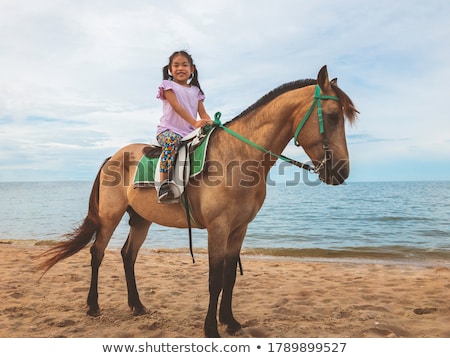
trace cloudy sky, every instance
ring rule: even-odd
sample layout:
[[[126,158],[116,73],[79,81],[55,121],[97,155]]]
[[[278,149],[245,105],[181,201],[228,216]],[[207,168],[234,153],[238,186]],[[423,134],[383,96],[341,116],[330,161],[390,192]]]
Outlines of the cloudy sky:
[[[361,113],[357,125],[347,128],[351,165],[351,181],[417,180],[450,180],[450,117],[447,105],[450,100],[450,2],[446,0],[402,0],[398,1],[324,0],[251,1],[225,0],[154,1],[144,0],[0,0],[0,181],[51,180],[92,180],[104,158],[130,142],[155,141],[155,128],[161,114],[161,102],[154,97],[161,80],[161,70],[173,50],[186,49],[192,54],[199,70],[201,83],[207,97],[205,104],[209,113],[222,112],[224,121],[232,118],[278,85],[297,79],[316,78],[318,70],[326,63],[330,77],[338,77],[339,86],[350,95]],[[289,145],[284,153],[301,160],[307,159],[301,150]]]

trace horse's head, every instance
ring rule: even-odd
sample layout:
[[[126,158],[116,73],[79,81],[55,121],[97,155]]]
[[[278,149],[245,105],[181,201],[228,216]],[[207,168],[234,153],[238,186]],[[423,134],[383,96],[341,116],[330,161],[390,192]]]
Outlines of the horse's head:
[[[308,94],[311,98],[312,103],[305,115],[298,124],[294,137],[295,143],[302,146],[314,164],[315,170],[321,180],[327,184],[336,185],[342,184],[349,175],[350,170],[349,159],[345,134],[345,118],[347,118],[351,123],[355,121],[357,112],[351,100],[337,85],[337,79],[329,81],[328,74],[326,66],[323,66],[318,74],[316,86],[310,86],[311,90]]]

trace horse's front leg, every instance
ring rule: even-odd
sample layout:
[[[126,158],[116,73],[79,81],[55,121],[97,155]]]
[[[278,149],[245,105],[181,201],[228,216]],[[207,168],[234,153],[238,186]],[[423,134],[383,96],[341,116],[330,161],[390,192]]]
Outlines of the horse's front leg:
[[[235,284],[236,278],[236,269],[238,261],[239,256],[234,256],[225,258],[223,285],[223,289],[219,312],[219,319],[221,323],[227,325],[227,333],[233,335],[242,328],[241,324],[235,319],[232,310],[232,301],[233,289]]]
[[[220,337],[217,327],[217,317],[218,299],[222,290],[222,298],[220,306],[219,316],[220,322],[227,325],[227,333],[234,334],[241,329],[240,323],[234,318],[231,307],[233,290],[236,278],[236,268],[242,243],[248,226],[244,226],[234,231],[231,235],[225,232],[227,230],[222,231],[222,235],[218,234],[221,230],[217,230],[214,235],[211,229],[208,233],[209,276],[209,292],[210,296],[207,316],[206,316],[204,329],[206,337],[213,338]]]
[[[236,279],[236,270],[242,244],[248,226],[246,226],[236,230],[230,235],[227,247],[227,251],[224,262],[223,290],[222,294],[222,298],[219,311],[219,318],[220,322],[227,325],[227,332],[232,335],[233,335],[242,328],[241,324],[235,319],[232,310],[232,299],[233,291]]]
[[[224,267],[224,261],[226,250],[226,242],[229,235],[228,227],[229,227],[228,223],[216,224],[216,225],[208,227],[208,247],[209,269],[209,304],[204,326],[204,333],[207,338],[220,338],[217,325],[217,317],[218,299],[223,287]]]
[[[222,289],[223,275],[223,261],[211,263],[210,259],[209,268],[209,304],[204,326],[204,333],[207,338],[220,338],[217,325],[217,314],[218,300],[220,293]]]

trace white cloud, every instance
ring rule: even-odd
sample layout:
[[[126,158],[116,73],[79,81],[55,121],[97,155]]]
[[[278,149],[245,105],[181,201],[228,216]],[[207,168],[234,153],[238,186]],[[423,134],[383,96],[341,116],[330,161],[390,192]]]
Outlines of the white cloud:
[[[450,71],[450,49],[445,45],[450,35],[450,5],[443,1],[384,1],[362,3],[355,0],[337,2],[329,0],[312,2],[302,1],[172,1],[155,4],[142,0],[120,1],[94,0],[90,1],[44,0],[38,2],[19,0],[0,2],[0,67],[5,69],[0,86],[0,180],[6,180],[11,163],[7,158],[12,148],[22,151],[27,159],[32,147],[36,156],[20,165],[34,166],[40,157],[55,158],[62,153],[75,158],[88,154],[92,161],[132,141],[151,139],[160,115],[160,102],[154,97],[161,78],[161,68],[174,50],[185,48],[192,53],[199,69],[201,82],[207,96],[206,105],[211,114],[220,110],[225,120],[232,118],[276,86],[295,79],[314,77],[322,65],[327,64],[331,76],[339,78],[340,85],[352,98],[361,112],[359,124],[347,133],[367,140],[349,144],[356,162],[369,159],[380,162],[415,157],[440,157],[448,161],[450,129],[445,107]],[[53,163],[63,178],[66,168]]]

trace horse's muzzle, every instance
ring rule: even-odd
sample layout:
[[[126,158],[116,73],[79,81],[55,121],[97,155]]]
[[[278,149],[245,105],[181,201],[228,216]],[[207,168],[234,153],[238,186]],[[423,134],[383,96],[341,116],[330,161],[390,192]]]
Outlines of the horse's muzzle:
[[[349,160],[341,160],[339,161],[327,161],[326,165],[323,168],[319,173],[319,178],[325,183],[329,185],[339,185],[343,183],[349,176],[350,171]]]

